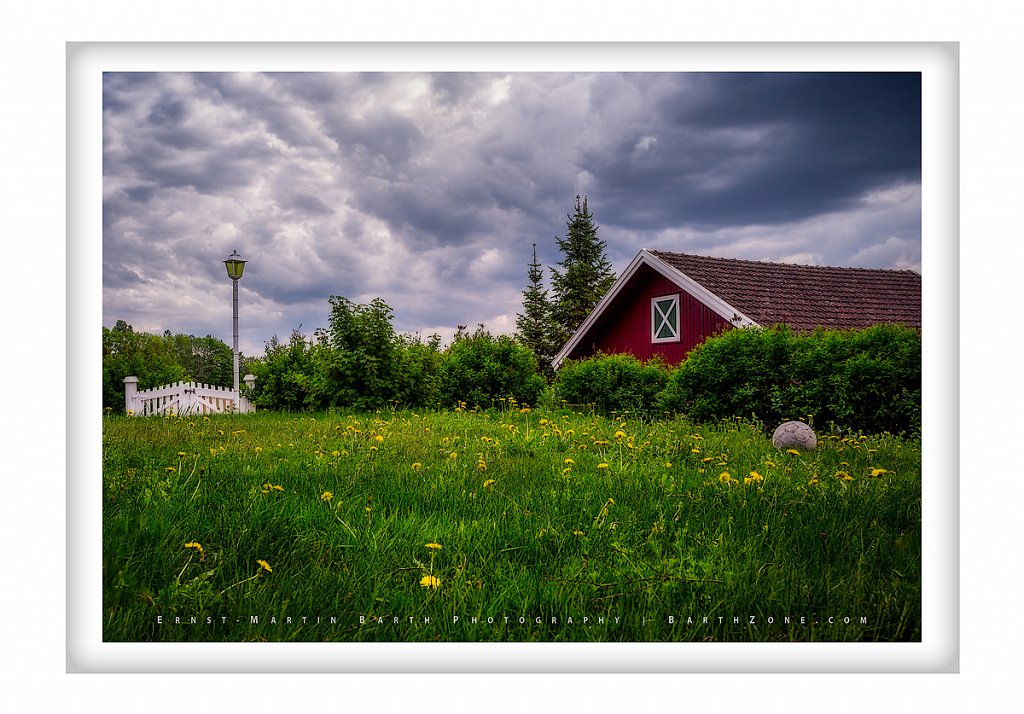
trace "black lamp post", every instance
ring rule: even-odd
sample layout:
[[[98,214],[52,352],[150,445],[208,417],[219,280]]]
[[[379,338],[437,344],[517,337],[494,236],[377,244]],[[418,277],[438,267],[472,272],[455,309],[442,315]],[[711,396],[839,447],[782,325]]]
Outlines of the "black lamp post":
[[[239,374],[238,322],[238,281],[242,276],[246,262],[234,250],[230,257],[224,261],[228,275],[233,285],[233,384],[236,414],[240,411]]]

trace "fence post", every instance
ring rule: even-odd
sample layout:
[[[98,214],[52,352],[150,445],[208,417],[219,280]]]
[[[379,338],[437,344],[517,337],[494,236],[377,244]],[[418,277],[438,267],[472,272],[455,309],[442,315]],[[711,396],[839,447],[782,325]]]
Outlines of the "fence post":
[[[250,393],[257,378],[251,374],[246,374],[242,381],[244,381],[246,393]],[[247,397],[244,402],[245,406],[242,410],[246,412],[253,411],[251,401],[250,403]]]
[[[125,398],[125,409],[127,415],[134,415],[134,402],[138,387],[138,378],[134,376],[129,376],[124,378]]]

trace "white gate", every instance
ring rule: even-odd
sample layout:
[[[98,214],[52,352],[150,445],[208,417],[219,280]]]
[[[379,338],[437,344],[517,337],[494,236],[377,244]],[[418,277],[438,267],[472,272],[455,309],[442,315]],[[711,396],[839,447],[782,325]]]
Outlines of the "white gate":
[[[136,416],[212,414],[231,413],[235,411],[235,392],[233,388],[212,386],[193,382],[181,382],[141,391],[137,390],[138,380],[134,375],[124,378],[125,390],[125,409],[128,414]],[[242,413],[255,412],[255,408],[245,396],[239,396],[237,412]],[[256,379],[253,375],[246,375],[242,381],[250,388]]]

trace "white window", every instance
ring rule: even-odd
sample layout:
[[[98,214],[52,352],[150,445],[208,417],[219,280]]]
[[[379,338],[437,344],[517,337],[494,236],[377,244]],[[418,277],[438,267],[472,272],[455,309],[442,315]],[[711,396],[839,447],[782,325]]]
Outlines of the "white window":
[[[651,312],[652,339],[653,343],[679,341],[679,327],[680,323],[679,312],[679,295],[653,298],[651,302],[652,307]]]

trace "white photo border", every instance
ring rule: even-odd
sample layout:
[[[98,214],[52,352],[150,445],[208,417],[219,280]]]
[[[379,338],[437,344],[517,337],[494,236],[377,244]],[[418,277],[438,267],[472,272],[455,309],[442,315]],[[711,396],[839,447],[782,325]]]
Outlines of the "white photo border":
[[[116,43],[67,43],[67,256],[68,290],[67,597],[66,668],[68,672],[599,672],[784,673],[959,672],[959,433],[958,429],[959,251],[959,45],[955,43],[247,43]],[[102,276],[102,74],[113,71],[456,71],[910,71],[922,74],[922,116],[923,438],[922,443],[923,565],[922,641],[918,643],[495,643],[378,644],[368,643],[110,643],[102,641],[102,409],[98,378],[101,372]]]

